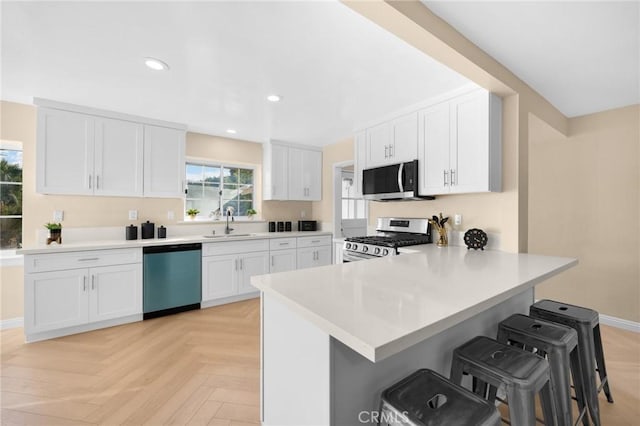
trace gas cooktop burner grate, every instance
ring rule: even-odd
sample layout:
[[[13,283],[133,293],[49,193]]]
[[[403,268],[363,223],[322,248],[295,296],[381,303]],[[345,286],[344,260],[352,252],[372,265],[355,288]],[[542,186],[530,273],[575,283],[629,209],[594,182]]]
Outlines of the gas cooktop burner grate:
[[[347,240],[345,241],[363,244],[368,244],[377,246],[394,248],[410,246],[413,245],[426,244],[430,242],[429,236],[425,235],[417,235],[412,235],[381,236],[350,237],[345,239]]]

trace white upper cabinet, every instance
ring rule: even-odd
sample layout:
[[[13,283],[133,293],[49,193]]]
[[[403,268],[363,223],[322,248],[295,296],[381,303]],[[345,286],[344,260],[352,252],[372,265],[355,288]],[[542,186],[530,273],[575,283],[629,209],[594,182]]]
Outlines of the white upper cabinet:
[[[289,147],[273,143],[263,144],[263,159],[263,200],[289,200],[288,186],[289,176],[289,170],[288,166],[289,160]]]
[[[181,198],[184,194],[185,182],[185,132],[181,130],[158,126],[144,125],[144,195],[148,197]]]
[[[271,142],[263,144],[263,200],[286,200],[319,201],[322,196],[322,151],[302,146],[284,143]]]
[[[178,125],[174,127],[153,125],[157,121],[44,100],[36,99],[38,106],[36,192],[47,194],[63,194],[117,196],[183,197],[185,142],[185,130]]]
[[[94,129],[95,119],[91,116],[53,109],[39,108],[38,113],[37,142],[36,151],[37,163],[36,172],[37,192],[48,194],[68,194],[89,195],[93,194],[94,172]]]
[[[94,194],[109,196],[143,196],[143,124],[126,121],[101,118],[95,120],[94,189]]]
[[[416,159],[418,154],[418,113],[414,112],[397,118],[370,128],[366,129],[366,146],[365,150],[366,166],[363,168],[372,168],[396,163],[412,161]]]
[[[485,90],[478,90],[425,109],[420,112],[420,151],[419,155],[420,165],[420,195],[501,191],[501,99]]]
[[[289,147],[289,200],[312,200],[317,201],[321,200],[321,193],[322,153],[319,151]]]

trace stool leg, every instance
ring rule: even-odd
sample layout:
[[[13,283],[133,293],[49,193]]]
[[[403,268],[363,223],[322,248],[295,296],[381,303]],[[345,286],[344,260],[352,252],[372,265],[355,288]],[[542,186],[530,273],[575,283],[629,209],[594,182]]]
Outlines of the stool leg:
[[[582,328],[578,331],[579,339],[579,345],[580,367],[582,372],[583,382],[587,403],[591,417],[591,419],[596,426],[600,426],[599,406],[598,397],[598,393],[595,376],[595,350],[594,345],[593,330],[589,325],[579,327]]]
[[[462,385],[462,377],[464,368],[462,362],[454,355],[452,361],[450,376],[450,381],[457,385]]]
[[[595,355],[601,383],[603,383],[603,389],[609,403],[614,403],[610,390],[606,369],[603,350],[601,338],[599,323],[593,330],[594,337]]]
[[[590,424],[588,415],[585,410],[586,405],[585,396],[585,391],[583,383],[583,376],[580,367],[580,362],[579,358],[578,347],[576,346],[570,354],[570,368],[576,395],[577,403],[580,415],[585,411],[582,420],[583,426],[589,426]]]
[[[535,426],[536,422],[535,411],[535,393],[527,390],[520,390],[512,386],[507,386],[507,397],[509,412],[509,420],[511,425],[518,426]]]
[[[565,425],[569,426],[573,425],[571,401],[570,376],[569,372],[570,360],[569,352],[555,350],[548,359],[550,366],[550,384],[552,393],[556,396],[556,407],[558,423],[559,426]],[[545,417],[545,423],[547,423],[546,416]]]
[[[545,426],[550,426],[556,424],[556,419],[560,419],[559,414],[556,414],[556,408],[553,401],[550,381],[545,384],[541,390],[540,394],[541,404],[543,412],[544,422]],[[572,426],[572,421],[570,419],[568,425]],[[557,422],[558,426],[563,423]]]

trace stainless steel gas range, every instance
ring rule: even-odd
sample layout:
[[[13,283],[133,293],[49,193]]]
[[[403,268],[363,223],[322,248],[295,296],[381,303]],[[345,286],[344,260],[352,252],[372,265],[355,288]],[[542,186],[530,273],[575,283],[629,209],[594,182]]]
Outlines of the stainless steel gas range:
[[[372,236],[354,237],[346,238],[343,248],[343,263],[364,260],[381,257],[394,256],[399,254],[398,248],[408,246],[431,243],[431,227],[427,218],[392,218],[384,217],[377,219],[376,235]]]

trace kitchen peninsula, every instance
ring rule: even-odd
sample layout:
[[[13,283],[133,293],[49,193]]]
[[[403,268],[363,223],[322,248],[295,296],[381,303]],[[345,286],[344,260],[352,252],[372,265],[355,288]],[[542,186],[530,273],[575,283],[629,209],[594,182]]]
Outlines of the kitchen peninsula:
[[[262,291],[262,419],[264,425],[361,425],[361,414],[377,410],[380,391],[417,368],[430,368],[448,376],[452,349],[476,335],[495,335],[498,322],[515,312],[526,312],[533,301],[533,289],[535,285],[577,264],[577,259],[487,251],[469,251],[462,247],[439,248],[433,245],[425,245],[420,249],[398,256],[255,277],[250,281]]]

